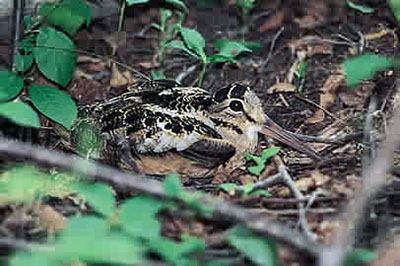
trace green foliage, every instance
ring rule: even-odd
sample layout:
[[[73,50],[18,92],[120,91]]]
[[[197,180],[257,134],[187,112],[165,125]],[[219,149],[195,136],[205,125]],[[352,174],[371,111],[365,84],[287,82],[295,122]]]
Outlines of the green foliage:
[[[155,215],[163,208],[164,204],[163,202],[147,197],[139,196],[141,197],[135,197],[126,201],[119,209],[120,213],[119,218],[119,223],[122,228],[127,232],[133,236],[148,239],[158,239],[159,237],[161,227],[159,221],[155,219]]]
[[[254,161],[257,165],[253,166],[248,167],[249,172],[255,175],[260,175],[263,170],[264,170],[266,161],[273,156],[279,152],[280,148],[278,147],[270,147],[272,148],[264,149],[262,152],[261,157],[257,156],[246,153],[245,156],[246,160],[250,161]]]
[[[393,10],[395,16],[398,21],[400,21],[400,0],[389,0],[389,4],[390,6]]]
[[[68,129],[71,127],[73,121],[77,115],[77,109],[75,104],[71,98],[65,93],[52,87],[44,85],[40,85],[34,84],[29,87],[28,90],[30,96],[33,104],[40,112],[49,118],[59,123]]]
[[[78,0],[64,0],[60,3],[45,3],[41,6],[39,11],[39,15],[45,18],[46,22],[51,25],[59,26],[59,27],[70,35],[74,35],[82,24],[86,23],[87,27],[90,23],[91,19],[91,9],[87,6],[86,1]]]
[[[249,182],[244,185],[240,189],[238,185],[233,183],[227,183],[219,185],[218,188],[223,190],[229,194],[230,195],[235,195],[238,190],[241,192],[243,197],[261,195],[261,196],[270,197],[271,195],[268,191],[260,189],[254,190],[254,183],[250,182]]]
[[[21,91],[24,85],[24,80],[13,72],[9,71],[0,71],[0,102],[3,101],[7,101],[12,99],[16,97]]]
[[[248,16],[250,13],[250,12],[254,7],[255,0],[236,0],[236,6],[240,9],[242,9],[242,12],[244,16]]]
[[[33,167],[25,166],[27,167],[20,167],[12,169],[4,173],[0,177],[0,199],[8,201],[25,202],[29,203],[38,198],[48,195],[62,198],[74,192],[74,190],[69,185],[77,179],[72,176],[64,174],[54,174],[50,175],[39,171]]]
[[[0,116],[2,116],[6,117],[15,123],[24,126],[38,128],[40,127],[40,123],[39,118],[36,112],[28,105],[24,103],[20,102],[9,102],[7,103],[0,103]]]
[[[89,184],[79,183],[74,187],[77,192],[84,196],[84,199],[97,211],[107,217],[110,217],[115,211],[115,202],[114,195],[112,191],[109,186],[101,183],[95,184]]]
[[[378,258],[377,253],[369,250],[364,249],[360,249],[360,250],[351,251],[346,254],[345,265],[346,266],[358,266],[365,265],[368,263],[372,262],[374,260]]]
[[[358,4],[355,3],[349,0],[346,1],[348,7],[361,12],[365,14],[369,14],[374,12],[375,10],[372,8],[368,7]]]
[[[51,27],[42,27],[39,31],[36,41],[36,46],[34,49],[34,56],[39,69],[47,78],[63,86],[67,86],[73,76],[76,60],[76,56],[74,50],[75,48],[73,43],[70,38],[63,33]]]
[[[259,236],[253,234],[247,229],[241,226],[237,226],[230,231],[228,238],[228,242],[233,246],[239,251],[243,253],[247,258],[251,260],[258,265],[276,265],[276,259],[277,255],[275,242],[273,239]]]
[[[34,40],[31,38],[25,38],[27,39],[23,39],[18,42],[18,47],[16,50],[15,59],[14,57],[16,71],[19,72],[25,72],[30,69],[34,61],[33,52],[34,44]]]
[[[126,0],[126,2],[129,6],[134,5],[141,4],[145,4],[149,2],[151,0]]]
[[[151,75],[153,79],[166,79],[166,77],[162,71],[155,70],[151,70]]]
[[[299,81],[299,86],[298,84],[297,89],[301,94],[303,91],[303,89],[305,82],[307,74],[308,64],[305,62],[301,62],[298,67],[298,70],[294,72],[295,76]]]
[[[205,52],[205,41],[201,34],[197,31],[193,29],[188,28],[179,26],[179,31],[184,42],[177,40],[173,40],[165,44],[163,48],[176,48],[184,51],[194,58],[200,61],[204,65],[199,75],[199,86],[201,86],[204,76],[206,69],[208,63],[225,62],[234,61],[235,58],[242,53],[247,52],[253,51],[241,43],[232,41],[224,40],[220,40],[216,41],[216,49],[220,51],[212,56],[207,56]]]
[[[347,75],[346,77],[348,86],[352,87],[358,84],[364,79],[368,79],[372,78],[375,72],[398,66],[399,62],[398,60],[387,57],[368,53],[348,59],[344,62],[344,67]]]

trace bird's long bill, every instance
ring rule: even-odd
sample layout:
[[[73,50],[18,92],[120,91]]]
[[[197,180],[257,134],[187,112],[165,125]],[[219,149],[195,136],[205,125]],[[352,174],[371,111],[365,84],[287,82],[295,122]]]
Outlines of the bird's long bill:
[[[298,139],[294,136],[288,133],[277,124],[273,121],[270,118],[266,117],[266,121],[262,128],[260,132],[261,133],[273,139],[283,143],[297,150],[310,156],[312,159],[317,160],[321,160],[321,157],[314,151],[306,146]]]

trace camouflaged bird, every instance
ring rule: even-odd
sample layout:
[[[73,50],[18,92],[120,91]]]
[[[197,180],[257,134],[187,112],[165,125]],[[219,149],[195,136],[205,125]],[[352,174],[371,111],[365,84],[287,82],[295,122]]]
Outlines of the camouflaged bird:
[[[173,171],[184,177],[208,177],[216,173],[217,169],[222,166],[230,172],[244,165],[244,152],[255,152],[257,147],[260,133],[271,137],[307,154],[315,159],[320,159],[317,154],[305,146],[296,138],[286,132],[264,114],[260,100],[249,86],[234,83],[219,89],[212,94],[202,88],[192,87],[180,87],[176,82],[163,80],[145,82],[126,93],[102,103],[84,106],[79,109],[78,117],[73,124],[69,140],[78,152],[91,158],[119,166],[125,170],[139,172],[150,175],[165,175]]]

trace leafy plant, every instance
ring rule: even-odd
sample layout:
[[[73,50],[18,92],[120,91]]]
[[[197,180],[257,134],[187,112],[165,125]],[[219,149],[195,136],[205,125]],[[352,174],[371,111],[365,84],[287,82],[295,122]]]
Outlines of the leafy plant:
[[[178,40],[174,40],[165,44],[165,48],[176,48],[184,51],[192,57],[198,60],[202,65],[202,69],[199,75],[199,80],[198,84],[201,86],[208,63],[225,62],[233,61],[236,57],[245,52],[252,52],[252,50],[248,48],[242,43],[233,41],[223,40],[217,40],[215,43],[215,47],[219,52],[210,56],[206,55],[205,50],[205,41],[202,35],[196,30],[185,27],[180,27],[179,31],[183,41]]]
[[[375,72],[384,70],[390,68],[398,68],[400,63],[399,59],[395,58],[391,58],[374,54],[367,53],[362,55],[347,59],[343,64],[346,73],[347,85],[351,88],[359,83],[364,79],[368,79],[372,78]]]
[[[262,152],[261,156],[258,156],[252,155],[248,153],[245,154],[245,159],[249,161],[254,161],[257,165],[253,166],[248,167],[249,172],[257,176],[261,174],[261,173],[265,168],[265,164],[267,160],[278,153],[280,149],[279,147],[270,147],[272,148],[264,149]]]
[[[305,83],[307,74],[307,70],[308,66],[306,62],[301,62],[299,65],[298,69],[295,73],[294,71],[295,76],[298,80],[299,82],[299,86],[298,84],[297,90],[301,93],[303,92],[303,88]]]
[[[357,4],[349,0],[346,0],[346,3],[348,7],[361,12],[365,14],[369,14],[375,12],[375,10],[374,9],[363,5]]]
[[[242,195],[243,198],[250,196],[261,195],[266,197],[270,197],[271,195],[268,191],[260,189],[254,189],[254,183],[250,182],[247,183],[241,187],[240,188],[237,184],[231,183],[225,183],[218,186],[218,188],[223,190],[232,196],[236,194],[239,191]]]
[[[73,77],[76,61],[75,47],[71,38],[83,24],[89,25],[91,20],[91,12],[85,0],[64,0],[59,3],[44,3],[39,10],[39,19],[28,16],[24,17],[25,37],[19,41],[15,56],[15,71],[0,71],[0,114],[7,117],[16,123],[22,125],[36,127],[40,126],[38,117],[26,103],[11,103],[24,89],[26,73],[35,65],[44,76],[62,87],[66,87]],[[27,89],[32,103],[39,112],[58,123],[69,129],[77,114],[76,105],[68,95],[53,87],[28,83]],[[64,107],[60,113],[60,106]]]
[[[258,265],[276,265],[277,256],[276,245],[274,239],[254,235],[254,234],[247,229],[240,226],[238,226],[229,231],[228,242],[253,262]]]

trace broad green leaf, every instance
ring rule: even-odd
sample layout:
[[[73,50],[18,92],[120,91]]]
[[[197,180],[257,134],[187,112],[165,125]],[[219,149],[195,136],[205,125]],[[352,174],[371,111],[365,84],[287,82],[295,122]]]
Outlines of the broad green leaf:
[[[111,189],[108,185],[99,183],[95,184],[88,184],[80,183],[73,187],[78,191],[78,192],[84,196],[86,201],[97,211],[108,217],[115,211],[115,201],[114,196]]]
[[[166,77],[162,71],[156,70],[152,70],[151,73],[152,78],[155,79],[166,79]]]
[[[397,20],[400,22],[400,0],[389,0],[389,4],[393,10],[393,12]]]
[[[159,211],[165,204],[161,201],[146,197],[138,196],[133,198],[126,201],[120,208],[119,223],[123,229],[132,235],[136,237],[142,237],[148,239],[152,239],[159,238],[160,232],[160,222],[156,219],[156,215]]]
[[[223,190],[229,194],[232,195],[234,195],[238,186],[237,184],[231,183],[226,183],[224,184],[220,184],[218,187],[218,188]]]
[[[357,250],[349,252],[346,255],[345,266],[353,266],[364,265],[369,263],[378,258],[377,252],[372,251],[365,249],[360,249],[362,250]]]
[[[36,46],[34,49],[34,57],[40,71],[49,79],[65,87],[69,83],[73,76],[76,60],[75,47],[70,38],[63,33],[51,27],[41,27],[36,40]]]
[[[369,53],[362,55],[358,56],[348,59],[344,62],[344,66],[346,74],[347,84],[350,88],[360,83],[364,79],[368,79],[372,78],[375,72],[387,69],[395,66],[397,60],[386,57],[374,54]]]
[[[40,8],[39,12],[40,16],[45,17],[48,24],[59,26],[59,27],[72,36],[76,33],[79,28],[83,23],[90,24],[91,16],[91,10],[87,5],[85,1],[79,0],[65,0],[60,3],[44,3]]]
[[[9,265],[12,266],[58,266],[63,263],[55,259],[51,258],[50,258],[49,254],[44,252],[17,252],[9,261]]]
[[[187,48],[186,47],[182,41],[174,40],[170,42],[165,44],[164,47],[167,48],[175,48],[180,49],[184,51],[190,55],[191,56],[197,59],[200,59],[200,57]]]
[[[26,15],[25,15],[23,20],[24,28],[26,29],[30,29],[36,22],[35,18],[34,20],[32,16]]]
[[[175,173],[170,173],[166,178],[163,183],[164,190],[167,196],[178,198],[182,195],[183,191],[183,188],[180,180],[177,174]]]
[[[156,252],[164,259],[169,262],[175,265],[183,265],[178,263],[185,260],[185,255],[194,252],[204,251],[205,247],[205,243],[203,239],[195,237],[185,236],[184,234],[182,241],[178,243],[172,241],[167,239],[163,238],[152,240],[150,240],[150,247]],[[190,264],[182,264],[185,265],[192,265]]]
[[[215,41],[215,45],[219,52],[213,56],[216,58],[213,60],[217,60],[222,57],[222,58],[226,58],[229,60],[231,60],[236,57],[242,53],[247,52],[252,52],[252,50],[251,50],[244,45],[238,42],[231,41],[222,39]],[[218,61],[213,61],[216,62]]]
[[[17,124],[24,126],[37,128],[40,127],[40,123],[39,118],[36,112],[28,105],[24,103],[20,102],[10,102],[8,103],[1,103],[0,106],[0,116],[2,116],[6,117],[11,120]]]
[[[237,226],[231,230],[228,238],[228,242],[245,255],[249,259],[258,265],[266,266],[271,265],[276,265],[276,258],[277,256],[276,251],[276,247],[274,241],[270,238],[254,235],[247,229],[241,226]]]
[[[261,195],[266,197],[270,197],[272,196],[269,192],[265,190],[260,189],[249,193],[248,195],[253,196],[257,195]]]
[[[264,160],[266,160],[272,157],[278,153],[280,149],[279,147],[270,147],[272,148],[264,149],[262,152],[261,158]]]
[[[244,194],[247,194],[252,191],[254,187],[254,183],[250,182],[246,183],[246,184],[242,186],[242,190]]]
[[[15,56],[15,63],[16,71],[23,72],[24,72],[31,68],[31,67],[33,63],[33,49],[34,45],[33,44],[33,40],[28,38],[29,39],[23,39],[19,41]]]
[[[185,27],[180,27],[180,32],[185,44],[190,50],[194,52],[201,58],[203,62],[206,62],[207,58],[207,57],[204,50],[205,48],[205,41],[201,34],[197,31],[196,30]]]
[[[0,71],[0,101],[7,101],[12,99],[16,97],[21,91],[24,85],[24,80],[13,72],[9,71]]]
[[[185,3],[179,0],[165,0],[165,2],[172,5],[176,8],[181,10],[187,13],[189,12],[188,8],[186,7]]]
[[[348,6],[349,7],[356,10],[361,12],[365,14],[369,14],[374,12],[375,10],[372,8],[368,7],[358,4],[355,3],[349,0],[346,1],[346,2]]]
[[[62,125],[68,129],[70,129],[73,121],[77,116],[77,109],[75,104],[73,100],[65,93],[53,87],[45,85],[41,85],[33,84],[28,89],[29,94],[32,102],[35,107],[44,115]]]
[[[129,7],[130,5],[143,4],[147,3],[151,0],[126,0],[126,2],[128,5]]]
[[[264,149],[260,157],[258,156],[252,155],[248,153],[245,153],[245,159],[249,161],[254,161],[257,165],[248,167],[249,172],[253,174],[258,176],[264,170],[266,161],[271,157],[278,153],[279,151],[279,147],[270,147],[272,148]]]
[[[121,233],[115,232],[111,232],[107,221],[103,219],[95,217],[88,216],[86,217],[74,217],[69,219],[66,227],[61,234],[55,246],[55,250],[50,256],[65,261],[81,260],[86,261],[94,261],[100,263],[113,263],[134,264],[142,261],[143,246]]]

